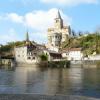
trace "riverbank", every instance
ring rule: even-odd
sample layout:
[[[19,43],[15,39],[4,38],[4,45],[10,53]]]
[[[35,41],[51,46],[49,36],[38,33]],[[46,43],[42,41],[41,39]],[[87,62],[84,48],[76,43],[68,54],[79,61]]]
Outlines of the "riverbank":
[[[63,68],[70,68],[70,61],[64,60],[65,61],[61,60],[63,61],[49,61],[48,63],[48,67],[52,67]]]
[[[48,95],[34,94],[0,94],[0,100],[100,100],[100,99],[86,97],[80,96],[64,95]]]

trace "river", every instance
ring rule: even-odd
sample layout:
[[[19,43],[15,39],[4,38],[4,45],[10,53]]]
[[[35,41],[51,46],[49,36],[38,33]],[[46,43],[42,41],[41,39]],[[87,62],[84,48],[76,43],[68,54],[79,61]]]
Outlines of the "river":
[[[34,67],[30,67],[26,66],[28,67],[16,67],[16,68],[12,70],[4,69],[0,69],[0,94],[4,93],[13,94],[29,93],[48,94],[55,94],[72,95],[79,95],[84,96],[95,97],[100,98],[100,69],[96,68],[85,68],[87,69],[81,68],[44,68]]]

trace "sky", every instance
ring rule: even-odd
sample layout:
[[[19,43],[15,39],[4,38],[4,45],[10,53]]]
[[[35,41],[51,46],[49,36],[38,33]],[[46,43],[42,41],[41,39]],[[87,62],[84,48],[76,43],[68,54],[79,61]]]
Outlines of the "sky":
[[[70,25],[72,29],[76,31],[76,32],[81,31],[85,32],[89,31],[90,32],[94,32],[98,26],[99,28],[100,26],[100,0],[0,0],[0,44],[5,44],[12,41],[20,41],[25,40],[25,36],[27,31],[29,32],[30,40],[35,41],[39,43],[47,43],[47,31],[48,27],[53,27],[54,21],[55,16],[56,18],[57,10],[59,10],[64,21],[65,26],[66,25]]]

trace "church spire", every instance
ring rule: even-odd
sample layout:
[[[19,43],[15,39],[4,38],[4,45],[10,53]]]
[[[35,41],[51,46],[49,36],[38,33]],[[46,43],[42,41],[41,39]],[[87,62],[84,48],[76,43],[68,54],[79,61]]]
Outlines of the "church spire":
[[[27,30],[26,36],[26,40],[28,43],[29,39],[29,35]]]
[[[61,16],[59,9],[57,12],[56,18],[61,19],[62,19]]]
[[[30,42],[29,38],[29,34],[27,30],[26,35],[25,45],[29,46],[31,42]]]
[[[59,11],[58,9],[57,14],[55,20],[55,28],[59,29],[63,28],[63,19],[62,19]]]

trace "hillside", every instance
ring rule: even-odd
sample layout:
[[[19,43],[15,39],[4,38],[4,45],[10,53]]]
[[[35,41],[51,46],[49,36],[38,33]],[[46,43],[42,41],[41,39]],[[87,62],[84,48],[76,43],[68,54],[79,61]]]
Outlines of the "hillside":
[[[65,41],[61,46],[62,49],[67,48],[76,48],[81,47],[83,50],[84,55],[90,55],[94,53],[95,51],[96,54],[100,54],[100,34],[98,33],[94,33],[92,34],[79,35],[77,36],[75,35],[71,36],[67,41],[66,39],[66,43]]]

